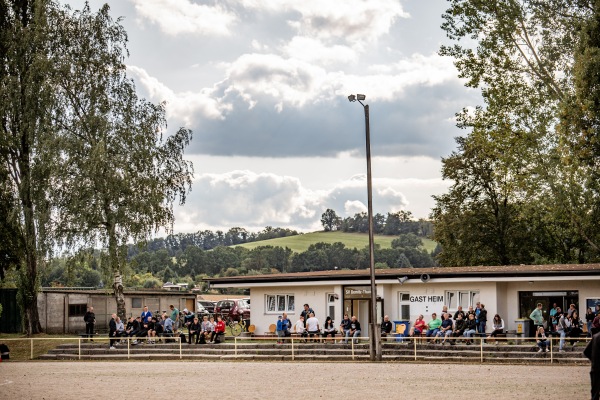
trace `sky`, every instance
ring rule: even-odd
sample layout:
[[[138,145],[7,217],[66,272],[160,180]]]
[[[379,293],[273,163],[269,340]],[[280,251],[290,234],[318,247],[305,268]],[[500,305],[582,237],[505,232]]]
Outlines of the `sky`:
[[[93,11],[108,2],[113,18],[120,18],[129,38],[128,75],[135,80],[138,93],[150,101],[167,103],[168,134],[183,126],[193,131],[193,141],[184,153],[195,164],[193,186],[184,206],[175,206],[174,233],[229,229],[236,226],[257,232],[267,226],[289,228],[305,232],[321,230],[320,215],[330,207],[342,218],[367,210],[367,201],[364,111],[360,104],[347,101],[350,94],[365,94],[370,110],[370,122],[374,213],[410,211],[415,218],[427,218],[434,203],[432,196],[444,193],[452,183],[441,179],[441,159],[456,149],[454,137],[465,134],[455,126],[455,112],[481,103],[478,91],[464,87],[451,60],[436,54],[441,44],[449,44],[441,27],[446,0],[125,0],[91,1]],[[77,10],[83,1],[64,1]]]

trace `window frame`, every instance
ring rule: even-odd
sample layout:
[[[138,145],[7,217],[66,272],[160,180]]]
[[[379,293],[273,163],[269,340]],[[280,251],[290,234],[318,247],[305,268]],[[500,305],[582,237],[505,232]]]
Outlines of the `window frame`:
[[[472,306],[475,307],[476,303],[475,298],[479,298],[481,294],[481,290],[474,290],[455,289],[451,290],[444,290],[444,303],[448,308],[448,312],[455,312],[458,310],[458,306],[462,306],[465,313],[471,305]],[[463,299],[467,298],[467,305],[463,304]],[[453,297],[454,305],[451,304],[450,297]]]
[[[291,293],[278,293],[274,294],[265,294],[265,314],[280,314],[284,312],[290,314],[294,314],[295,310],[295,295]]]
[[[79,303],[75,304],[69,304],[68,307],[68,317],[81,317],[85,316],[88,307],[87,303]]]

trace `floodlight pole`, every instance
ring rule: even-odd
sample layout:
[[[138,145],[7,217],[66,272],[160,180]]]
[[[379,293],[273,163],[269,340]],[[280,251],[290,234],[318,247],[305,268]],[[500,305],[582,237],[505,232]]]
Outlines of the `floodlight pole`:
[[[351,102],[357,101],[363,106],[365,117],[366,141],[367,177],[368,203],[368,223],[369,245],[369,259],[371,295],[371,305],[369,327],[370,357],[370,361],[382,361],[381,347],[381,343],[379,338],[380,332],[377,326],[377,296],[375,278],[374,245],[373,210],[372,203],[372,183],[371,162],[370,139],[369,105],[363,104],[361,100],[365,100],[366,96],[360,94],[355,96],[351,95],[348,97]]]

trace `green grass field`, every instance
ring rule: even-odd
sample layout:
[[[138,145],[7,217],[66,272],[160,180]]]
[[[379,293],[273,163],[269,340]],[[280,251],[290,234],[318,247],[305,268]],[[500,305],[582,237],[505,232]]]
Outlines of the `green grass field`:
[[[296,252],[302,252],[307,250],[309,245],[321,242],[330,243],[341,242],[345,244],[347,248],[356,248],[360,249],[368,246],[368,235],[359,233],[348,233],[336,231],[330,232],[319,231],[300,235],[242,244],[238,246],[251,249],[261,246],[272,246],[287,247]],[[391,242],[397,237],[395,236],[375,235],[375,244],[381,246],[381,248],[391,248]],[[436,246],[436,242],[423,238],[423,244],[425,249],[430,253]]]

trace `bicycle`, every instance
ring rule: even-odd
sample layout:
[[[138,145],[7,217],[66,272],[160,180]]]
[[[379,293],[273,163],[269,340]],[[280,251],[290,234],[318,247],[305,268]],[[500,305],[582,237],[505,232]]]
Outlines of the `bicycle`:
[[[232,336],[239,336],[242,332],[246,330],[246,324],[244,320],[238,321],[229,318],[226,324],[227,328],[225,329],[229,329],[229,334]]]

